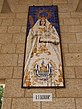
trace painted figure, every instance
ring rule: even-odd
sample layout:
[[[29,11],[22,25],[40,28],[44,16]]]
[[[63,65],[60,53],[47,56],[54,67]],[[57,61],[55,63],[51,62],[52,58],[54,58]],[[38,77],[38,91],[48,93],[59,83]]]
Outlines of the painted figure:
[[[25,73],[23,81],[24,86],[43,86],[41,87],[45,86],[47,87],[50,86],[63,86],[62,69],[61,55],[60,46],[60,42],[58,34],[55,28],[45,17],[40,17],[42,18],[38,19],[34,26],[30,29],[27,39],[26,54],[25,64],[24,73]]]

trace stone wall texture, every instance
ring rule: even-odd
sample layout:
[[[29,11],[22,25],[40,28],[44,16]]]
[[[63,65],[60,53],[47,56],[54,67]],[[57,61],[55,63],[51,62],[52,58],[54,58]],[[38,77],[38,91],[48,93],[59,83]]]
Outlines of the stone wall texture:
[[[0,83],[4,83],[5,81],[5,87],[3,105],[3,109],[82,109],[82,13],[80,12],[75,12],[73,8],[72,1],[73,0],[15,0],[16,2],[15,8],[13,13],[0,13]],[[65,88],[61,89],[23,89],[21,88],[22,76],[23,60],[24,56],[24,49],[26,33],[27,16],[28,8],[31,5],[58,5],[59,11],[59,17],[60,25],[61,37],[63,52],[64,67],[65,79]],[[44,93],[48,92],[53,94],[53,101],[51,102],[33,102],[32,98],[32,94],[36,92],[38,93],[42,92]]]

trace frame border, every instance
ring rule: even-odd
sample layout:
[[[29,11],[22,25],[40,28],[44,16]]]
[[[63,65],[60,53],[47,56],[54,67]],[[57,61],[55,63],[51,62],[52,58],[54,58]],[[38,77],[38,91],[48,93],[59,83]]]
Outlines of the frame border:
[[[58,14],[59,10],[58,12],[58,6],[56,5],[49,5],[47,6],[48,5],[44,6],[44,7],[48,6],[46,7],[50,6],[48,7],[52,6],[56,7],[57,11],[58,24],[59,30],[60,41],[61,53],[62,69],[63,73],[63,82],[64,86],[51,86],[49,87],[45,86],[41,87],[43,86],[39,87],[41,86],[35,87],[37,86],[25,87],[23,85],[23,80],[24,74],[25,60],[26,51],[27,39],[29,30],[28,29],[29,16],[29,12],[30,8],[31,7],[35,6],[35,5],[31,6],[29,6],[27,17],[27,21],[26,34],[25,42],[24,53],[23,65],[22,76],[22,81],[21,88],[27,89],[31,89],[35,88],[33,89],[38,88],[38,89],[41,88],[45,88],[43,89],[49,88],[53,88],[57,89],[61,88],[65,88],[65,80],[64,69],[63,56],[62,48],[61,39],[60,27],[59,20],[59,12]],[[43,7],[41,6],[36,6],[37,7]]]

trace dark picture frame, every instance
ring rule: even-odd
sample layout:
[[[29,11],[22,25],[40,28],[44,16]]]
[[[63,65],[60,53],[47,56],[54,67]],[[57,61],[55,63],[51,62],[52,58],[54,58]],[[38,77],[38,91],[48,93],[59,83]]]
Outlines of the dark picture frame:
[[[62,47],[61,40],[60,29],[59,22],[58,11],[58,7],[57,5],[53,6],[53,5],[51,6],[29,6],[28,16],[27,25],[26,35],[25,42],[24,58],[23,64],[23,68],[22,81],[22,88],[64,88],[65,86],[64,72],[63,61]],[[24,84],[26,80],[28,81],[28,79],[27,79],[28,77],[25,77],[25,72],[26,58],[26,53],[28,52],[27,45],[27,39],[31,28],[33,28],[33,27],[37,22],[38,19],[41,19],[37,17],[43,17],[47,19],[56,30],[58,34],[59,38],[60,50],[60,55],[61,59],[60,62],[61,60],[62,73],[62,77],[61,76],[60,79],[61,82],[62,80],[62,84],[63,85],[54,85],[44,86],[40,85],[42,86],[36,85],[29,85],[25,86]],[[46,42],[45,40],[41,40],[38,42],[43,43],[53,43],[49,40]],[[40,78],[46,81],[45,79],[50,75],[50,73],[48,76],[44,77],[44,76]],[[57,42],[54,44],[56,45],[59,43]],[[51,15],[53,12],[53,16]],[[41,25],[41,21],[39,24]],[[52,17],[52,19],[49,18]],[[38,76],[37,78],[39,78]],[[61,78],[63,79],[61,80]],[[54,16],[56,17],[53,17]],[[29,58],[29,55],[28,56]]]

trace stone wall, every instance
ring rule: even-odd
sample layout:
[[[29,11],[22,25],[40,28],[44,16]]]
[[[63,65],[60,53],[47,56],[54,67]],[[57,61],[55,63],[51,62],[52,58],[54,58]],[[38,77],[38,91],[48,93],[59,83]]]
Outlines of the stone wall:
[[[0,83],[5,83],[4,99],[3,104],[3,109],[52,109],[81,109],[82,107],[82,13],[74,11],[72,3],[72,0],[15,0],[16,2],[15,8],[13,13],[0,13]],[[65,79],[66,87],[62,89],[23,89],[21,88],[22,76],[23,60],[26,31],[27,13],[29,4],[30,5],[58,5],[59,9],[59,15],[60,27],[62,44],[63,52],[64,67]],[[32,94],[36,92],[48,92],[53,94],[53,102],[33,102],[32,98]]]

